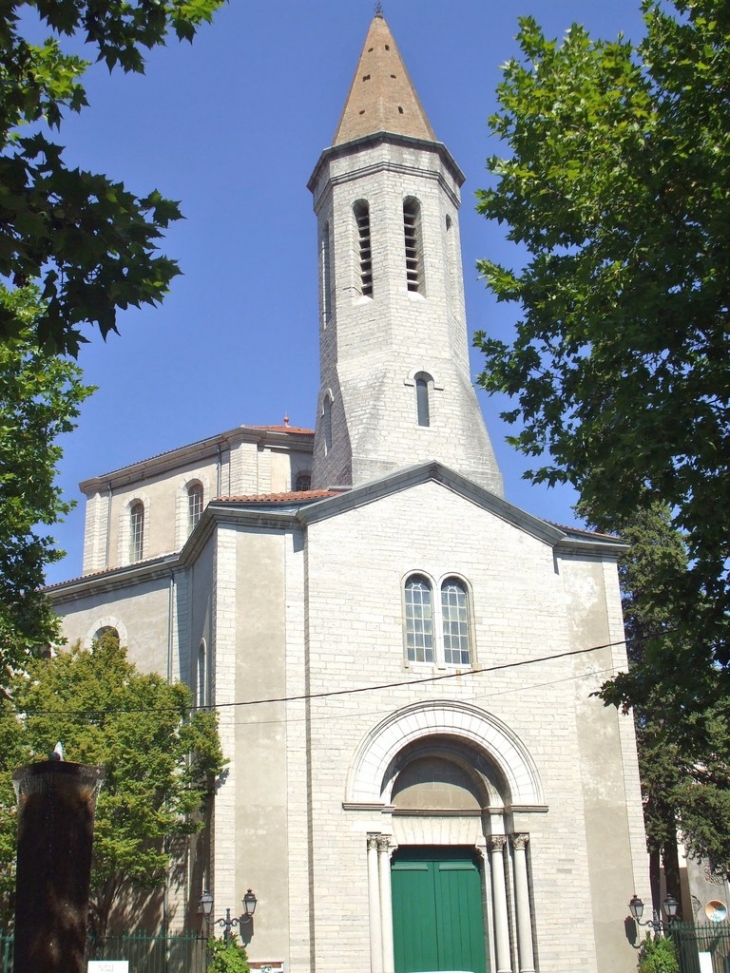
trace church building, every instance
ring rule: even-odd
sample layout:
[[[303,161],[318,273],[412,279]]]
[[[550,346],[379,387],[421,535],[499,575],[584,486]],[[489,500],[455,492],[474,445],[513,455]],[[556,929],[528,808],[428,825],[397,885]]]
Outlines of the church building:
[[[614,538],[544,522],[509,503],[470,377],[459,233],[461,170],[431,126],[381,13],[372,21],[332,145],[320,155],[309,183],[318,225],[320,382],[315,432],[286,425],[242,426],[85,481],[86,525],[83,576],[48,589],[68,639],[90,645],[99,632],[114,628],[138,667],[190,683],[198,706],[217,708],[226,765],[206,831],[191,844],[184,877],[167,891],[167,917],[172,928],[201,930],[199,903],[203,889],[214,895],[214,915],[239,915],[247,888],[257,895],[256,915],[241,927],[253,967],[297,973],[405,973],[446,970],[479,973],[628,973],[637,967],[628,903],[634,893],[650,899],[633,721],[590,695],[626,661],[616,561],[623,548]]]

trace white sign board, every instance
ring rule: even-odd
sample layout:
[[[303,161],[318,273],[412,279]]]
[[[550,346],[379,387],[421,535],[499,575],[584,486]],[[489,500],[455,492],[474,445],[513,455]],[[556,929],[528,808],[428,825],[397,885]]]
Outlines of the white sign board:
[[[709,952],[699,952],[699,963],[700,973],[713,973],[713,969],[712,954]]]
[[[101,961],[89,961],[88,966],[88,973],[129,973],[129,961],[113,961],[103,960]]]

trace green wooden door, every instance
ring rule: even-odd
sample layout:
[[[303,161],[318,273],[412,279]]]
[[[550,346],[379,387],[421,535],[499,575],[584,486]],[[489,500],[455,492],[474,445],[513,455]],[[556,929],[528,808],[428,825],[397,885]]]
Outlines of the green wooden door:
[[[395,973],[419,973],[423,971],[457,970],[472,973],[488,973],[483,916],[480,872],[474,857],[465,849],[405,848],[397,851],[392,864],[392,883]]]

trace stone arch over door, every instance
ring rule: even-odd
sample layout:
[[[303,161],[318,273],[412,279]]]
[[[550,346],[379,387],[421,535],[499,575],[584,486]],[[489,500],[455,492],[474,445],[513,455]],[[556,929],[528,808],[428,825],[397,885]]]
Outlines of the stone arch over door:
[[[373,973],[393,973],[418,967],[425,957],[408,956],[409,940],[420,949],[432,925],[418,926],[422,914],[410,912],[418,890],[432,889],[438,929],[445,930],[454,916],[462,923],[447,889],[457,877],[456,870],[470,871],[472,906],[465,912],[479,912],[468,933],[463,925],[455,927],[453,943],[471,941],[471,960],[462,956],[463,969],[534,971],[534,950],[526,850],[529,834],[512,834],[512,810],[544,809],[542,784],[535,763],[521,739],[500,720],[472,704],[443,700],[414,704],[390,715],[365,735],[355,755],[347,781],[345,807],[382,813],[382,826],[367,835],[368,883],[370,907],[371,963]],[[423,872],[433,873],[434,884],[407,886],[404,871]],[[482,928],[484,967],[475,961],[475,920]],[[449,969],[439,944],[436,962],[431,954],[429,969]],[[481,892],[473,885],[475,866],[481,875]]]
[[[389,715],[363,739],[356,753],[347,779],[345,799],[346,804],[391,804],[399,754],[416,741],[436,736],[463,742],[467,747],[483,754],[494,766],[504,783],[504,804],[539,807],[544,804],[543,788],[537,768],[529,752],[518,736],[496,717],[471,704],[456,701],[442,700],[414,704]]]

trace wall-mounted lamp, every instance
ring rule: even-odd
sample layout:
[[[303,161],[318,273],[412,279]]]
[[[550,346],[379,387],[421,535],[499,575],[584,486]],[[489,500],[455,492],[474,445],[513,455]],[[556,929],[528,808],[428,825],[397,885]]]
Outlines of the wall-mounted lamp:
[[[629,908],[632,916],[638,925],[648,927],[652,929],[655,935],[661,936],[664,928],[659,911],[655,911],[652,918],[642,923],[642,917],[644,909],[644,903],[635,893],[629,903]],[[672,894],[668,894],[663,903],[663,908],[667,918],[667,926],[671,926],[671,924],[677,917],[678,903]]]
[[[254,892],[249,888],[243,898],[242,902],[244,911],[242,915],[237,917],[231,917],[230,909],[226,908],[226,916],[217,920],[211,920],[214,902],[213,895],[207,890],[203,891],[199,901],[199,905],[207,924],[220,925],[224,931],[224,939],[227,944],[230,940],[233,926],[241,926],[245,923],[251,922],[257,906],[257,898]]]

